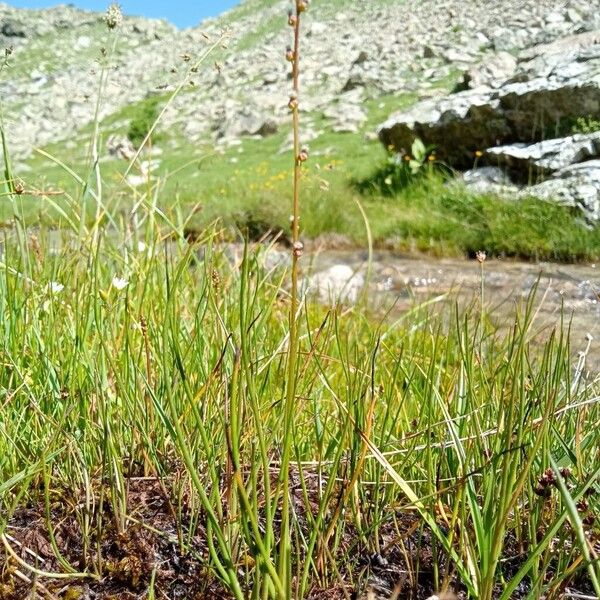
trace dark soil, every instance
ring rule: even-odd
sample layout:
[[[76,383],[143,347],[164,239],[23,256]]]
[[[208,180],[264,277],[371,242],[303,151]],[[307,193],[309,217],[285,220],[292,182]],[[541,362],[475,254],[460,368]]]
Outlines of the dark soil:
[[[62,556],[63,564],[57,558],[48,530],[44,502],[33,503],[18,510],[11,520],[5,534],[12,549],[27,564],[46,573],[65,573],[64,562],[81,572],[94,573],[96,577],[85,579],[55,579],[36,574],[12,557],[4,546],[0,546],[0,600],[35,598],[74,600],[130,600],[147,598],[152,580],[155,599],[184,600],[229,599],[210,566],[202,519],[194,525],[194,531],[190,532],[191,524],[184,513],[177,519],[165,487],[152,478],[133,478],[128,480],[128,519],[119,527],[107,491],[97,490],[95,499],[89,501],[88,525],[83,522],[85,495],[66,490],[54,493],[50,509],[50,518],[56,547]],[[395,515],[395,523],[380,528],[379,553],[368,550],[357,534],[346,527],[340,549],[339,575],[330,577],[332,583],[325,588],[315,587],[309,594],[310,600],[381,600],[390,598],[424,600],[434,593],[432,572],[436,560],[440,573],[444,573],[445,561],[443,556],[434,557],[430,534],[414,513]],[[459,582],[453,580],[457,599],[465,597]],[[89,548],[83,546],[83,529],[89,527]],[[190,543],[179,544],[182,537]],[[517,598],[528,591],[523,588]]]

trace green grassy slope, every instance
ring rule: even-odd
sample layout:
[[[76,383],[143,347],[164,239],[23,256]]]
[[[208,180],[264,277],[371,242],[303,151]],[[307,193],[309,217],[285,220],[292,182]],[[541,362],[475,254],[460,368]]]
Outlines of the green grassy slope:
[[[305,236],[312,238],[329,233],[343,234],[349,243],[364,244],[366,240],[365,226],[356,202],[360,202],[365,209],[376,244],[396,249],[446,255],[472,254],[483,247],[490,253],[527,258],[563,260],[594,260],[600,256],[600,231],[582,227],[578,215],[564,208],[537,201],[513,201],[469,194],[460,185],[448,186],[440,177],[429,177],[393,195],[378,193],[360,194],[352,182],[371,176],[386,160],[385,152],[377,140],[366,141],[365,134],[372,131],[390,109],[412,102],[412,96],[400,97],[390,97],[371,102],[369,121],[361,134],[325,133],[311,144],[311,159],[305,173],[303,229]],[[217,153],[210,143],[194,146],[177,132],[161,132],[157,146],[161,148],[160,164],[147,183],[156,193],[158,205],[167,210],[176,204],[183,212],[196,209],[190,225],[199,229],[219,218],[226,225],[249,230],[255,237],[269,230],[287,230],[291,156],[279,151],[287,134],[286,130],[266,139],[245,139],[240,146]],[[74,194],[77,186],[69,173],[38,153],[27,164],[23,179],[39,190],[58,189]],[[107,196],[127,212],[138,193],[122,185],[122,174],[127,166],[125,161],[110,159],[101,163]],[[61,142],[44,149],[80,174],[85,172],[91,127],[85,127],[74,140],[74,149]],[[30,220],[53,221],[58,217],[53,205],[37,197],[21,199]],[[107,119],[102,126],[105,135],[125,132],[140,105],[133,105]],[[11,211],[5,206],[0,212],[2,221],[10,220]],[[60,203],[60,196],[52,198]]]

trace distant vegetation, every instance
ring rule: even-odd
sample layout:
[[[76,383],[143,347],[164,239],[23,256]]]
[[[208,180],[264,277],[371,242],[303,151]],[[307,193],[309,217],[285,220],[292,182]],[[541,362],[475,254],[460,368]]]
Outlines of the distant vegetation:
[[[385,152],[378,140],[366,141],[359,135],[327,132],[309,145],[313,159],[306,169],[303,226],[304,235],[311,238],[334,233],[344,235],[349,245],[363,245],[366,240],[363,220],[353,200],[359,200],[367,213],[375,242],[378,246],[441,256],[472,256],[483,247],[492,255],[538,260],[573,261],[594,261],[600,259],[600,228],[584,226],[579,211],[532,199],[499,200],[496,196],[468,192],[458,180],[450,185],[451,173],[445,166],[427,159],[415,174],[409,162]],[[279,152],[287,135],[284,131],[264,139],[244,140],[240,146],[217,152],[209,145],[196,147],[178,133],[159,129],[152,142],[164,149],[152,185],[161,209],[168,211],[175,208],[189,214],[189,227],[200,231],[218,219],[227,227],[231,238],[248,227],[256,239],[269,232],[287,231],[289,212],[281,200],[290,186],[289,154]],[[120,131],[111,124],[127,123],[123,133],[141,141],[151,125],[150,118],[166,100],[161,95],[160,100],[151,98],[126,109],[108,119],[103,127],[109,131]],[[75,193],[76,184],[64,170],[43,156],[36,156],[29,163],[41,189],[48,184]],[[62,217],[53,204],[23,197],[22,204],[27,222],[57,223]],[[126,211],[132,196],[124,198],[119,183],[123,164],[113,159],[103,164],[105,184],[113,198],[120,198],[118,209]],[[84,152],[75,153],[58,142],[46,149],[77,170],[85,168]],[[366,129],[375,128],[385,112],[377,101],[368,105],[371,116]],[[383,104],[389,107],[412,102],[412,96],[388,97]],[[79,142],[83,148],[90,131],[83,130]],[[5,206],[0,215],[6,221],[12,214]],[[54,201],[62,207],[63,200],[58,196]]]
[[[159,112],[159,106],[161,98],[157,96],[152,96],[136,105],[135,112],[131,119],[127,132],[127,137],[133,144],[136,148],[140,146],[150,131],[158,116]],[[155,142],[159,141],[159,136],[154,135],[152,141]]]

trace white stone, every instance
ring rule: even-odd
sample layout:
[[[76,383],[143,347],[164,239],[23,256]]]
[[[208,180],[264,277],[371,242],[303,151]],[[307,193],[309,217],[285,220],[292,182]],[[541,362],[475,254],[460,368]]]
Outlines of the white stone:
[[[350,266],[342,264],[338,264],[317,273],[308,280],[309,290],[317,294],[321,301],[334,303],[339,302],[346,302],[353,303],[357,301],[360,293],[363,289],[365,284],[365,280],[362,273],[354,271]]]

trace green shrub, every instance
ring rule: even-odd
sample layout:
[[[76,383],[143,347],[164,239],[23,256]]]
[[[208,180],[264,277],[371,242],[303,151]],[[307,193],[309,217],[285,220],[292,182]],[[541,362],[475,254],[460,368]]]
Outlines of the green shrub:
[[[387,196],[395,195],[432,172],[434,168],[435,154],[433,146],[427,146],[417,137],[412,144],[410,154],[390,152],[385,161],[373,174],[363,180],[355,181],[355,186],[361,193],[380,193]]]
[[[591,116],[585,117],[580,117],[576,119],[574,124],[572,127],[572,133],[578,134],[589,134],[594,133],[600,131],[600,118],[596,119]]]
[[[135,115],[131,119],[127,135],[128,139],[137,147],[142,143],[156,121],[159,113],[159,103],[160,99],[156,97],[151,97],[140,103]],[[155,133],[153,137],[155,141],[158,137]]]
[[[573,135],[578,134],[589,134],[600,131],[600,114],[590,115],[585,116],[571,117],[566,117],[561,119],[555,123],[543,128],[543,134],[541,139],[548,139]]]

